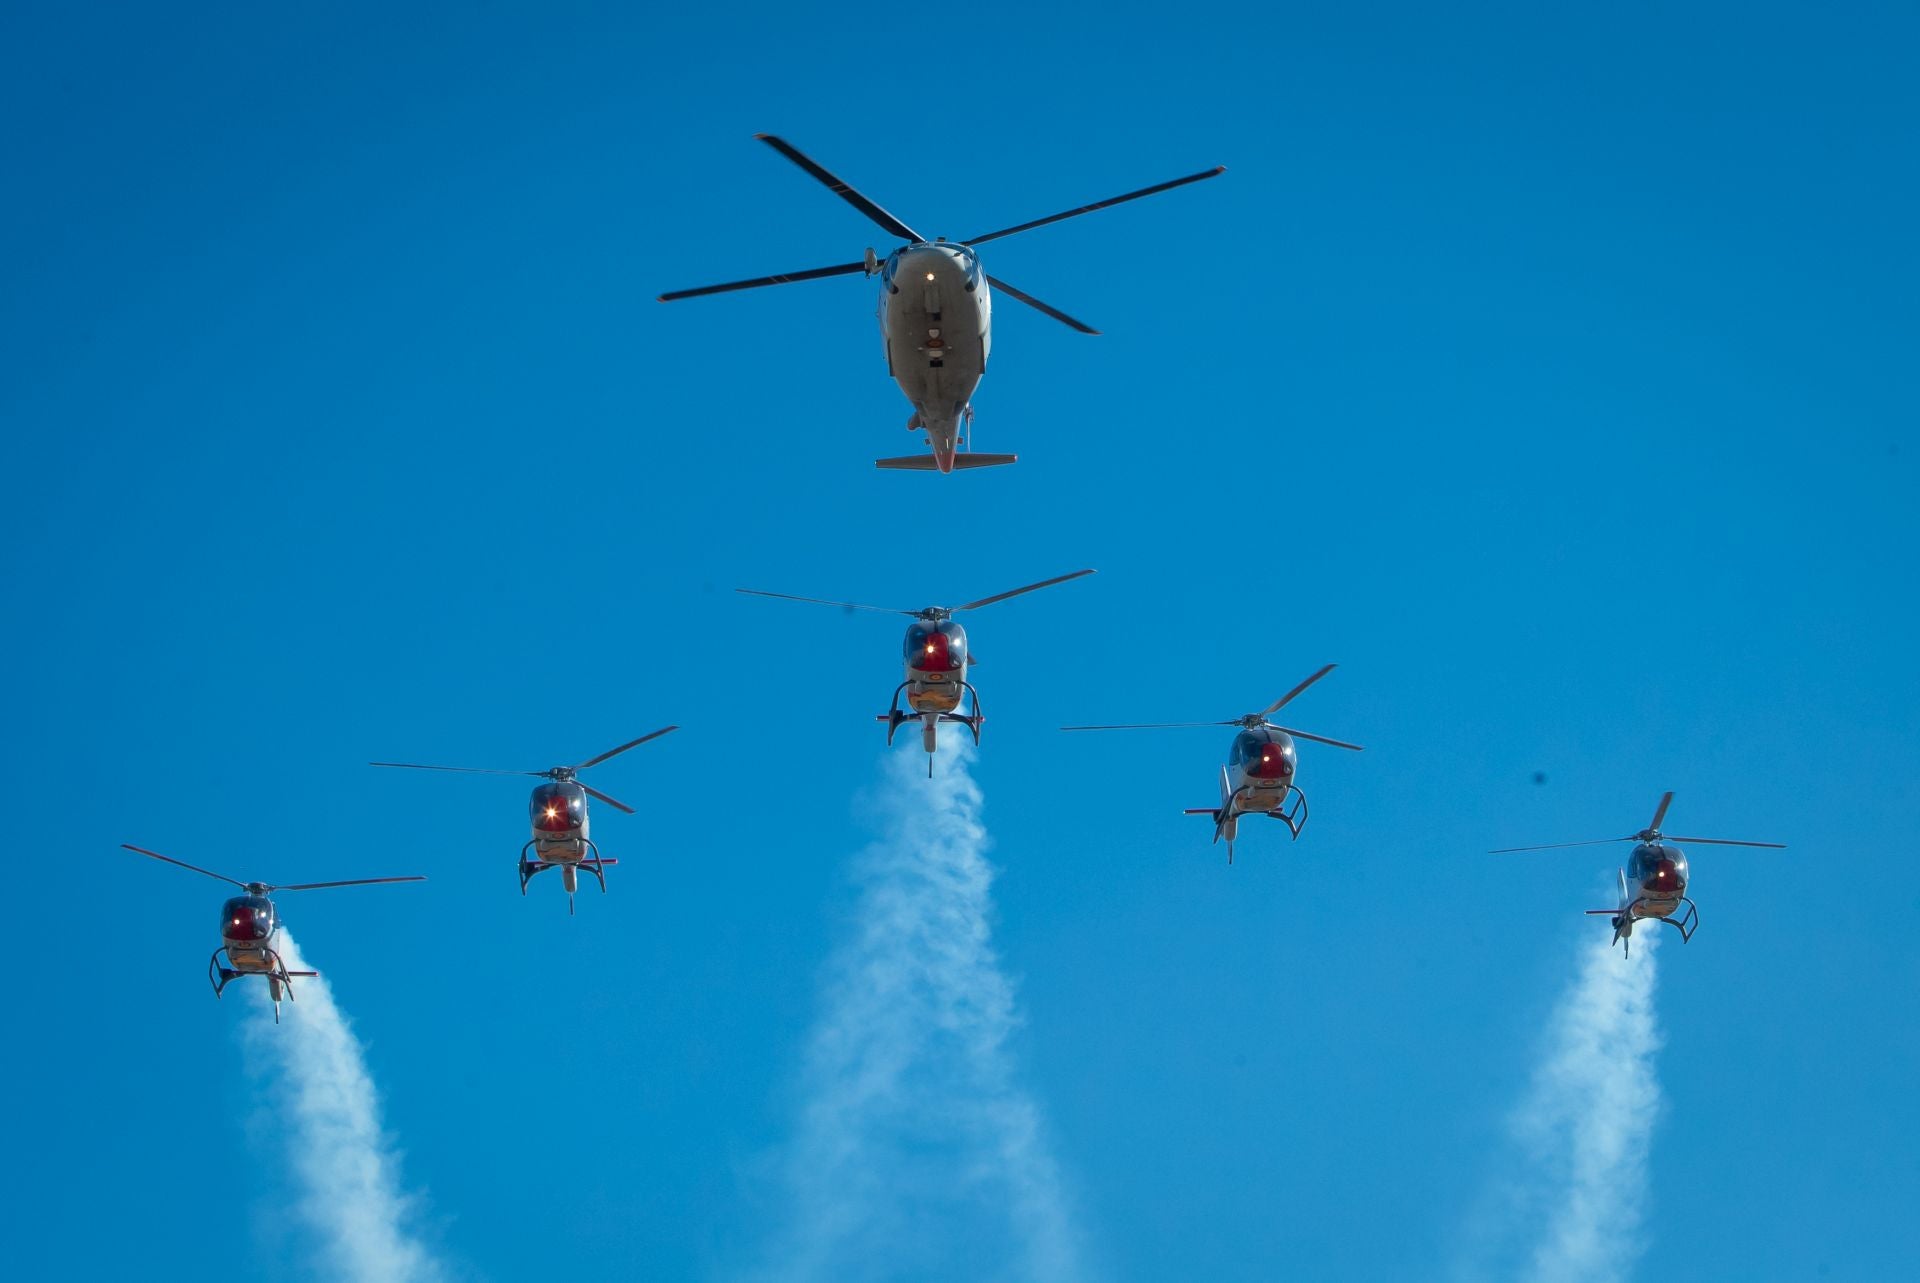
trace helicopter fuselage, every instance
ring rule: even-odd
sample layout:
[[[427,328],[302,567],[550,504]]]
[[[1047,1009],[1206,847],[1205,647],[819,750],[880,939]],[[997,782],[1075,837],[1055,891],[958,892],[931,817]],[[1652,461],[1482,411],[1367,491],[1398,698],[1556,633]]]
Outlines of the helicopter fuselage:
[[[939,471],[951,473],[972,396],[985,372],[990,348],[991,306],[989,283],[971,246],[940,241],[907,245],[889,255],[880,269],[882,284],[877,312],[890,374],[914,408],[908,429],[925,431]]]
[[[1635,845],[1623,872],[1627,898],[1621,909],[1620,935],[1630,935],[1633,921],[1645,918],[1669,918],[1682,909],[1688,882],[1688,865],[1682,849],[1670,843],[1656,840]]]
[[[530,802],[533,847],[540,861],[558,864],[578,863],[587,856],[591,847],[589,824],[588,800],[584,787],[574,780],[559,780],[540,785],[533,790]]]
[[[1218,808],[1187,808],[1187,814],[1209,815],[1216,821],[1216,841],[1224,839],[1228,847],[1228,859],[1231,864],[1239,819],[1252,813],[1282,820],[1297,839],[1305,820],[1305,798],[1294,784],[1298,754],[1291,736],[1275,727],[1264,725],[1243,728],[1234,738],[1227,761],[1220,769],[1220,804]]]
[[[271,973],[279,969],[274,943],[280,928],[277,912],[271,900],[264,896],[249,894],[231,898],[222,907],[221,931],[223,947],[233,971],[251,974]]]
[[[917,621],[908,629],[904,644],[905,673],[903,694],[910,708],[917,714],[951,713],[957,710],[965,694],[970,660],[964,627],[950,620]]]

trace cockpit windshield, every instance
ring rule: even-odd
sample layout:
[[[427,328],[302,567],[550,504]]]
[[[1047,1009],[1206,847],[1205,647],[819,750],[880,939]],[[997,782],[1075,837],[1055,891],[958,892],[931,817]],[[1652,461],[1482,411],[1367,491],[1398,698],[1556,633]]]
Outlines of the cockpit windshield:
[[[228,941],[265,942],[272,934],[274,909],[266,897],[249,895],[228,899],[222,908],[221,934]]]
[[[963,627],[951,621],[941,621],[936,623],[917,622],[908,629],[904,645],[904,656],[909,666],[922,671],[954,672],[959,670],[967,663],[967,640]]]
[[[569,781],[542,784],[533,791],[530,804],[531,819],[535,829],[546,832],[567,832],[579,828],[584,823],[586,802],[585,793],[579,784]]]
[[[1252,777],[1277,780],[1292,778],[1295,767],[1296,751],[1289,738],[1267,730],[1245,730],[1235,737],[1229,763]]]

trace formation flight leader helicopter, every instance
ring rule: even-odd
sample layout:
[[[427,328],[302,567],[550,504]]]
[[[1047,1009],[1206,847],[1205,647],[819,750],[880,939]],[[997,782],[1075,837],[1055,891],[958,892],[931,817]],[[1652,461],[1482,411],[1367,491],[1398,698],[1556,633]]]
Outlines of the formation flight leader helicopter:
[[[532,837],[523,847],[519,859],[520,888],[524,897],[530,879],[549,868],[559,868],[572,916],[579,870],[583,867],[593,874],[605,893],[604,868],[618,864],[616,859],[602,857],[589,832],[588,797],[596,798],[625,813],[634,814],[636,809],[577,780],[578,773],[638,746],[679,729],[675,724],[642,736],[572,766],[556,766],[539,772],[387,762],[369,763],[376,767],[537,777],[549,781],[533,788],[529,803]]]
[[[1613,943],[1622,943],[1629,956],[1632,931],[1638,921],[1648,919],[1664,922],[1679,931],[1685,943],[1697,929],[1697,907],[1686,895],[1689,873],[1685,854],[1675,842],[1785,850],[1784,844],[1696,837],[1667,837],[1660,828],[1675,794],[1667,790],[1660,800],[1649,826],[1639,832],[1616,838],[1500,849],[1489,854],[1526,852],[1630,841],[1636,843],[1625,867],[1619,870],[1620,903],[1616,908],[1585,911],[1590,916],[1609,916],[1614,930]]]
[[[129,843],[122,848],[240,887],[244,894],[227,899],[221,909],[222,944],[209,959],[209,979],[218,998],[228,983],[243,975],[261,975],[267,979],[277,1025],[282,997],[293,1001],[292,977],[314,977],[320,973],[309,970],[289,971],[274,944],[283,924],[270,896],[274,893],[363,885],[425,881],[423,876],[384,877],[300,884],[275,885],[259,882],[244,882]]]
[[[877,715],[877,720],[887,723],[887,741],[890,746],[901,724],[916,719],[922,723],[923,746],[930,756],[937,750],[937,725],[943,721],[967,725],[977,746],[984,718],[977,691],[968,680],[969,666],[978,661],[970,654],[966,632],[951,616],[1095,573],[1092,569],[1083,569],[953,607],[931,606],[917,610],[888,608],[739,588],[740,593],[800,602],[907,616],[916,621],[908,627],[903,644],[905,679],[896,687],[889,712]],[[970,711],[960,712],[963,701],[971,698]],[[903,694],[908,708],[900,708]]]
[[[889,372],[913,407],[907,430],[924,432],[932,454],[878,459],[877,468],[942,472],[1014,463],[1017,455],[969,452],[973,394],[986,370],[991,342],[991,289],[996,289],[1085,334],[1098,334],[1093,328],[984,271],[976,247],[980,244],[1218,176],[1224,165],[960,241],[925,237],[779,137],[762,133],[756,136],[819,181],[890,234],[908,242],[882,257],[870,246],[861,261],[669,292],[658,296],[661,302],[855,273],[882,277],[878,314]]]
[[[1261,712],[1225,721],[1193,723],[1104,725],[1062,727],[1066,731],[1145,729],[1210,726],[1240,726],[1230,746],[1228,760],[1220,769],[1220,806],[1213,808],[1186,808],[1185,814],[1211,816],[1216,824],[1214,841],[1226,840],[1229,865],[1233,862],[1238,820],[1244,816],[1258,814],[1283,821],[1296,841],[1307,819],[1306,797],[1296,785],[1297,753],[1293,739],[1302,739],[1352,751],[1362,751],[1362,746],[1276,725],[1267,719],[1335,668],[1336,664],[1327,664]]]

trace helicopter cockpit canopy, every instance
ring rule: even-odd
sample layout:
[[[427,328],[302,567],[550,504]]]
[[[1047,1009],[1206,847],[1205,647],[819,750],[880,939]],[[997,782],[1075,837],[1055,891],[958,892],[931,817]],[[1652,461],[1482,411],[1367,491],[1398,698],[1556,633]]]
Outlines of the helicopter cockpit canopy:
[[[1243,730],[1235,737],[1230,756],[1230,764],[1255,778],[1277,780],[1290,779],[1296,767],[1296,750],[1289,737],[1263,728]]]
[[[264,896],[245,895],[228,899],[223,906],[221,916],[221,933],[224,939],[237,942],[265,943],[273,933],[275,912],[271,901]]]
[[[549,832],[567,832],[580,828],[584,822],[586,811],[586,796],[583,787],[574,781],[556,781],[537,786],[531,795],[530,810],[533,827],[537,830]]]
[[[1686,858],[1680,848],[1664,843],[1643,843],[1635,847],[1631,855],[1627,873],[1629,880],[1658,889],[1664,887],[1677,890],[1685,885],[1688,875]]]
[[[920,671],[957,672],[967,663],[967,641],[964,629],[952,620],[935,622],[921,621],[909,626],[904,645],[904,657],[909,666]]]

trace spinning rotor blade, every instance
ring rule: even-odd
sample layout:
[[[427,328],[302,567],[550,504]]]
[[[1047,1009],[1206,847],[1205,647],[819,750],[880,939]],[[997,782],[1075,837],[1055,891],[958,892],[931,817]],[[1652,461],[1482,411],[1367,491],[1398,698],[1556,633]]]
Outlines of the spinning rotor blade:
[[[992,287],[1085,334],[1099,335],[1100,331],[989,274],[987,278]]]
[[[1084,569],[974,601],[961,606],[953,607],[952,613],[975,609],[1042,588],[1095,573],[1093,569]]]
[[[1097,731],[1131,729],[1155,729],[1229,726],[1238,725],[1238,722],[1204,722],[1198,723],[1128,724],[1100,725],[1085,725],[1061,727],[1061,731]]]
[[[575,771],[583,770],[603,762],[634,747],[679,729],[677,725],[671,725],[642,736],[618,747],[602,753],[574,767]]]
[[[1678,843],[1722,845],[1772,849],[1786,849],[1785,844],[1692,837],[1673,837],[1662,835],[1662,841]]]
[[[1487,853],[1494,854],[1537,851],[1606,844],[1625,841],[1639,841],[1637,834],[1619,838],[1601,839],[1569,843],[1553,844],[1496,849]]]
[[[485,768],[469,768],[435,765],[384,762],[370,762],[369,766],[404,769],[426,769],[451,772],[542,777],[549,777],[550,771],[522,771]]]
[[[1303,739],[1315,742],[1353,751],[1364,751],[1362,746],[1300,731],[1287,727],[1273,726],[1273,729],[1278,730],[1296,739]]]
[[[835,175],[779,137],[768,134],[755,134],[756,138],[772,147],[811,175],[890,233],[913,242],[922,242],[926,239]]]
[[[166,856],[154,851],[123,843],[122,848],[165,862],[179,866],[215,879],[230,883],[243,889],[248,885],[233,878],[213,872],[171,857]]]
[[[867,264],[861,261],[731,282],[664,293],[657,296],[657,301],[664,302],[754,288],[864,272]]]
[[[861,610],[917,617],[920,611],[878,607],[868,605],[798,596],[751,589],[737,588],[736,592],[748,595],[756,595],[813,604],[821,604],[853,610]]]
[[[1214,177],[1225,172],[1225,166],[1217,166],[1212,169],[1158,184],[1125,194],[1010,227],[967,239],[964,244],[975,245],[1106,208],[1122,203]]]
[[[1648,827],[1651,831],[1657,832],[1674,796],[1673,791],[1666,791],[1658,805],[1654,816]]]
[[[412,875],[413,876],[390,877],[336,881],[306,884],[295,884],[269,887],[270,891],[296,891],[348,886],[422,881],[427,880],[424,876]]]
[[[1261,717],[1269,717],[1308,688],[1331,672],[1337,665],[1329,663],[1298,685],[1262,712]]]
[[[581,783],[581,788],[590,795],[628,814],[633,814],[637,813],[634,808],[590,786]]]

